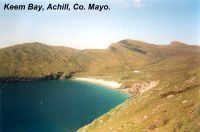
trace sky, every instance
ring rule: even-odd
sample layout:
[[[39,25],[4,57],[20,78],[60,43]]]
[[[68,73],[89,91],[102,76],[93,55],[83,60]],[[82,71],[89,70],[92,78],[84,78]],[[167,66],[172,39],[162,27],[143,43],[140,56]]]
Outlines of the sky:
[[[51,45],[71,47],[80,49],[93,48],[107,48],[112,43],[125,39],[130,39],[143,41],[158,44],[168,44],[172,41],[179,41],[190,44],[200,44],[200,0],[95,0],[85,0],[84,2],[80,0],[72,1],[74,0],[54,0],[54,2],[43,0],[19,0],[1,0],[0,5],[0,48],[1,48],[21,43],[34,42],[39,42]],[[75,3],[83,4],[86,8],[89,3],[101,4],[102,5],[106,4],[110,6],[110,10],[104,11],[87,11],[89,10],[81,11],[45,11],[41,12],[33,11],[4,11],[3,7],[5,3],[16,4],[26,4],[30,3],[37,4],[42,4],[46,7],[49,3],[56,4],[70,3],[71,7]]]

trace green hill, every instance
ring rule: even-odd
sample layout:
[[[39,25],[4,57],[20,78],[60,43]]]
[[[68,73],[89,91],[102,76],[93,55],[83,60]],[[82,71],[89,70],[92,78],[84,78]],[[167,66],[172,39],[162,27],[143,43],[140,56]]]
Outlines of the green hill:
[[[175,41],[168,45],[157,45],[135,40],[123,40],[116,43],[112,44],[106,49],[92,49],[80,50],[64,47],[49,46],[41,43],[34,43],[22,44],[0,49],[0,81],[24,81],[50,79],[55,79],[77,77],[91,77],[118,81],[123,84],[119,90],[130,93],[133,97],[121,105],[107,113],[90,124],[80,129],[80,131],[139,131],[200,131],[200,50],[200,46],[190,45]]]
[[[69,73],[77,70],[76,66],[75,66],[71,60],[71,55],[76,53],[76,50],[75,50],[68,48],[64,48],[66,52],[62,56],[61,52],[62,53],[63,48],[59,47],[53,47],[46,45],[38,43],[30,43],[26,44],[21,44],[1,49],[0,52],[0,61],[1,65],[0,66],[0,76],[1,80],[6,80],[10,81],[19,80],[24,80],[45,79],[49,79],[58,78],[64,74],[68,75]]]

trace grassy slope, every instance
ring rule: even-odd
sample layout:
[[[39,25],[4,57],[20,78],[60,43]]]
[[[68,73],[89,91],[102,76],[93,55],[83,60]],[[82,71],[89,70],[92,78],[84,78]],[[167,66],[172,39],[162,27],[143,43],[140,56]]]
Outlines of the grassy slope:
[[[196,132],[200,130],[200,82],[200,68],[188,73],[188,76],[177,76],[172,78],[174,79],[169,79],[161,83],[156,87],[152,90],[146,92],[131,99],[130,99],[121,105],[102,116],[89,125],[82,128],[78,131],[93,131],[97,132],[108,131],[113,131],[117,132],[126,131],[130,132],[137,131],[135,132],[148,131],[162,131],[166,132],[177,131],[196,131]]]
[[[54,47],[38,43],[22,44],[5,48],[0,49],[0,63],[1,61],[0,70],[0,77],[27,77],[31,78],[45,76],[43,75],[48,75],[52,73],[63,72],[82,71],[78,76],[95,76],[108,77],[108,76],[112,79],[116,79],[121,80],[123,77],[124,71],[131,69],[133,69],[146,63],[150,56],[142,51],[130,46],[126,47],[126,42],[122,41],[113,45],[107,49],[103,50],[97,50],[93,49],[93,50],[87,49],[89,50],[79,50],[63,47]],[[143,42],[133,41],[135,44],[143,45],[142,50],[146,47],[148,48],[153,46],[144,45]]]
[[[74,53],[73,49],[66,48],[66,52],[65,55],[66,56],[62,55],[61,56],[60,47],[53,47],[46,45],[38,43],[30,43],[28,44],[22,44],[1,49],[0,52],[0,64],[1,62],[0,69],[0,77],[19,77],[28,78],[41,77],[46,75],[50,75],[51,73],[64,72],[69,72],[76,69],[76,68],[73,64],[73,62],[69,61],[72,57],[66,55]]]
[[[79,50],[63,47],[54,47],[38,43],[24,44],[14,46],[6,48],[0,49],[0,77],[23,77],[28,78],[41,77],[53,73],[62,72],[66,75],[71,72],[78,71],[74,76],[93,77],[120,81],[124,86],[125,89],[129,90],[134,83],[140,83],[159,80],[158,86],[142,94],[137,95],[105,115],[95,121],[90,125],[83,128],[80,130],[97,131],[109,131],[113,130],[118,131],[140,131],[144,130],[148,131],[152,131],[156,130],[161,131],[190,131],[199,131],[200,111],[200,86],[200,82],[199,78],[200,74],[200,50],[199,46],[191,46],[178,42],[173,42],[169,45],[156,45],[138,41],[128,40],[124,40],[111,45],[110,47],[104,50],[96,50],[92,49],[84,50]],[[134,70],[139,70],[139,73],[135,73]]]
[[[151,60],[151,57],[147,59],[144,65],[136,67],[142,72],[138,73],[133,73],[130,69],[124,84],[131,84],[135,82],[140,83],[147,81],[154,80],[159,80],[159,84],[154,88],[144,93],[135,96],[116,108],[115,108],[101,117],[97,119],[90,124],[80,129],[79,131],[113,131],[117,132],[126,131],[130,132],[134,131],[138,132],[143,131],[162,131],[166,132],[173,131],[200,131],[200,50],[198,46],[189,46],[178,42],[174,42],[168,46],[156,46],[156,50],[153,55],[148,55],[156,59]],[[150,49],[152,54],[152,50]]]

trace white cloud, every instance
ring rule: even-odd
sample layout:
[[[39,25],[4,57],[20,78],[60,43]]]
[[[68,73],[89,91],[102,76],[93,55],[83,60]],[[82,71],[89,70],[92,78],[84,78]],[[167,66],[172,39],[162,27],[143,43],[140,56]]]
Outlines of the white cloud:
[[[144,4],[142,0],[133,0],[133,7],[138,8],[140,8],[144,6]]]

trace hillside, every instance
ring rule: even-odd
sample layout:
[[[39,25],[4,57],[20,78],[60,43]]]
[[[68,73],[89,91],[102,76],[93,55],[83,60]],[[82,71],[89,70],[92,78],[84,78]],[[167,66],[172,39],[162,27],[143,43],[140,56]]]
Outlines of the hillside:
[[[151,80],[158,76],[159,76],[161,70],[166,73],[175,74],[180,71],[184,70],[188,70],[191,68],[199,66],[199,46],[191,46],[178,42],[173,42],[169,45],[156,45],[143,42],[139,41],[129,40],[123,40],[113,44],[106,49],[96,49],[78,50],[70,48],[64,47],[60,47],[50,46],[43,44],[39,43],[35,43],[21,44],[5,48],[0,49],[0,63],[1,61],[0,70],[0,78],[6,80],[6,78],[16,78],[26,80],[26,79],[30,80],[36,78],[41,78],[52,75],[58,75],[62,77],[70,77],[72,73],[75,76],[93,76],[108,79],[114,79],[120,81],[126,81],[138,78],[138,80],[146,78]],[[135,74],[134,71],[139,70],[141,74]],[[152,75],[151,77],[143,76],[145,74]],[[177,68],[178,64],[183,64],[177,69]],[[167,74],[161,74],[162,78]]]
[[[138,54],[144,54],[142,59],[138,60],[144,62],[140,65],[136,65],[130,66],[131,62],[123,66],[128,66],[127,71],[125,69],[126,77],[122,78],[122,81],[125,86],[122,90],[133,94],[135,96],[94,121],[90,124],[80,129],[79,131],[93,131],[97,132],[104,131],[113,131],[117,132],[125,131],[130,132],[134,131],[138,132],[145,131],[160,131],[164,132],[177,131],[190,131],[195,132],[200,131],[200,60],[200,50],[199,46],[191,46],[178,42],[173,42],[169,45],[143,45],[134,43],[129,40],[130,44],[128,50],[132,50],[138,52]],[[121,52],[123,45],[127,44],[127,41],[123,41],[113,45],[110,48]],[[133,73],[136,69],[141,72],[137,73]],[[135,49],[135,47],[140,47],[140,50]]]
[[[104,115],[95,120],[90,124],[78,130],[81,132],[100,132],[104,131],[127,132],[140,132],[142,131],[147,132],[151,131],[168,132],[174,131],[175,132],[184,132],[188,131],[195,132],[200,132],[200,68],[192,70],[189,72],[182,74],[170,76],[169,78],[159,82],[154,88],[147,91],[143,93],[137,94],[133,97]],[[137,86],[145,87],[144,82],[138,82]],[[137,89],[137,87],[134,88]]]
[[[80,129],[80,131],[150,131],[200,131],[200,57],[200,46],[190,45],[175,41],[167,45],[157,45],[135,40],[123,40],[112,44],[106,49],[92,49],[80,50],[64,47],[49,46],[41,43],[34,43],[22,44],[0,49],[0,81],[24,81],[50,79],[55,79],[77,77],[90,77],[99,78],[107,80],[113,80],[121,82],[122,86],[119,90],[130,93],[134,96],[121,105],[96,120],[87,126]]]
[[[177,132],[183,132],[187,131],[196,132],[200,131],[200,88],[199,69],[197,75],[197,71],[194,71],[189,74],[188,77],[173,77],[173,79],[169,79],[165,82],[162,82],[152,90],[150,90],[140,95],[135,96],[134,98],[130,99],[116,108],[115,108],[101,117],[97,119],[90,124],[80,129],[79,131],[92,132],[112,131],[119,132],[130,132],[134,131],[139,132],[143,131],[147,132],[151,131],[168,132],[174,131]]]
[[[71,60],[71,55],[75,54],[75,50],[69,48],[65,48],[65,53],[64,55],[60,54],[62,53],[62,48],[58,47],[52,47],[44,44],[36,43],[29,43],[27,44],[21,44],[1,49],[0,52],[0,64],[1,62],[0,69],[0,80],[6,81],[13,81],[18,80],[27,81],[25,80],[49,79],[58,78],[64,74],[68,75],[72,71],[77,69],[76,67]]]

